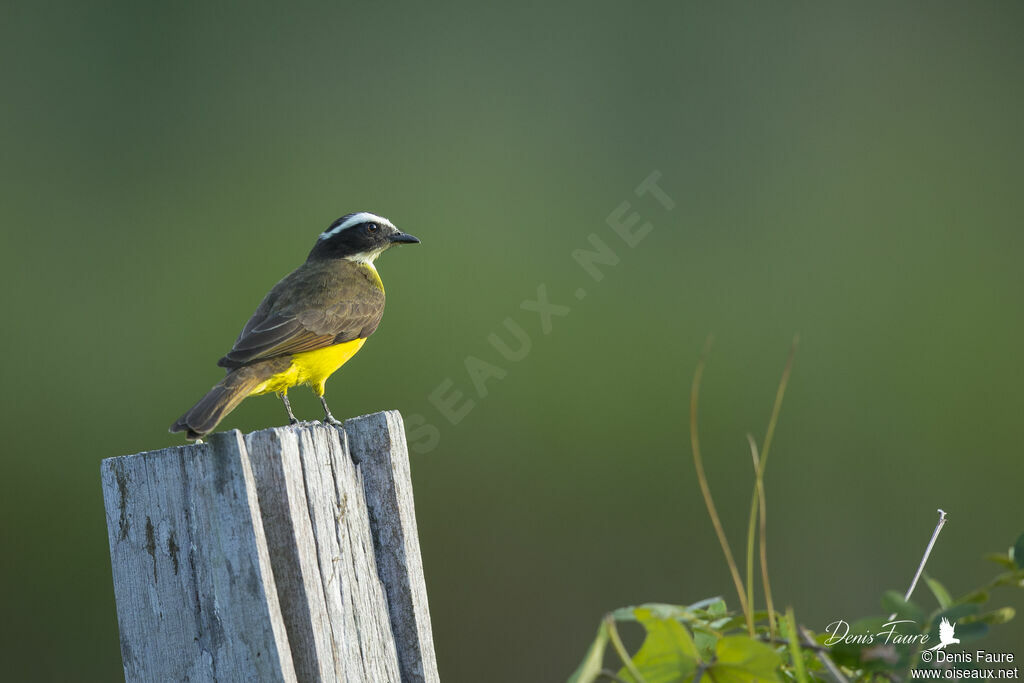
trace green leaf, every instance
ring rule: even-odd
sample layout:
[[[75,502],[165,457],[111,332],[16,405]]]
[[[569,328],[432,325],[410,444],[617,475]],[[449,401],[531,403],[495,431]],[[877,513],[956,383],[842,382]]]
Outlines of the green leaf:
[[[926,618],[925,612],[915,604],[904,599],[903,595],[895,591],[886,591],[882,599],[882,603],[883,609],[887,612],[896,614],[898,619],[906,619],[914,622],[919,626],[925,622]]]
[[[635,612],[639,621],[644,621],[640,617],[640,610],[646,610],[645,614],[649,613],[651,617],[662,619],[673,619],[685,621],[690,621],[694,619],[693,611],[689,607],[660,603],[646,603],[636,608]]]
[[[940,622],[943,617],[951,621],[959,620],[967,616],[975,615],[980,612],[980,606],[975,603],[964,603],[955,605],[946,610],[936,613],[931,619],[932,626]]]
[[[966,617],[960,622],[964,625],[977,622],[983,622],[990,625],[997,625],[1004,624],[1012,620],[1015,616],[1015,611],[1013,607],[1006,607],[997,609],[984,614],[970,617]]]
[[[708,660],[712,659],[720,635],[715,632],[706,626],[695,625],[693,628],[693,638],[698,651],[700,660]]]
[[[689,632],[684,626],[677,621],[674,615],[665,616],[664,612],[650,608],[637,608],[635,612],[637,619],[647,630],[648,636],[654,633],[661,635],[669,635],[682,654],[692,659],[698,659],[697,649]]]
[[[646,603],[641,605],[625,607],[614,610],[611,614],[616,621],[627,622],[638,622],[637,612],[644,609],[645,613],[660,618],[667,619],[671,618],[688,622],[695,618],[691,608],[677,605],[662,603]]]
[[[963,643],[980,639],[986,636],[989,631],[989,624],[982,621],[977,622],[958,624],[955,630],[956,637]],[[933,641],[938,643],[938,640]]]
[[[735,635],[722,638],[718,643],[716,649],[717,660],[708,668],[706,673],[714,683],[749,683],[753,681],[779,681],[778,670],[782,663],[781,658],[772,647],[743,635]]]
[[[712,629],[723,632],[738,628],[746,629],[746,617],[742,614],[736,614],[728,617],[713,619],[709,625]],[[752,616],[755,623],[766,621],[768,620],[768,611],[755,611]]]
[[[704,616],[710,620],[727,617],[729,614],[725,601],[720,598],[703,600],[690,606],[691,611]]]
[[[652,607],[639,607],[634,610],[635,617],[647,630],[646,636],[640,649],[633,658],[632,662],[647,683],[682,683],[692,678],[696,671],[699,657],[696,645],[686,628],[674,618],[661,618]],[[625,667],[616,674],[625,681],[634,682],[634,678]]]
[[[990,585],[995,586],[1012,585],[1024,587],[1024,570],[1015,570],[1003,574],[997,577]]]
[[[991,553],[984,556],[984,559],[995,563],[1009,569],[1016,569],[1017,565],[1014,558],[1007,556],[1009,555]]]
[[[925,578],[926,583],[936,599],[941,609],[947,609],[954,603],[949,593],[943,585],[937,580],[926,575]]]
[[[1022,534],[1011,549],[1009,555],[1015,562],[1017,567],[1024,570],[1024,534]]]
[[[592,683],[597,680],[603,667],[604,653],[608,642],[609,634],[603,620],[596,635],[596,637],[580,665],[570,677],[567,683]]]
[[[616,621],[629,622],[633,622],[637,621],[635,614],[637,607],[633,606],[618,608],[611,613],[612,618]]]
[[[984,589],[978,589],[958,599],[957,604],[975,603],[980,604],[987,602],[989,600],[990,596],[989,592]]]
[[[725,610],[725,601],[719,596],[709,598],[696,602],[689,606],[689,610],[695,610],[710,609],[711,604],[717,606],[720,602],[723,613]]]
[[[727,631],[741,627],[745,629],[746,623],[746,617],[741,614],[730,617],[721,618],[710,622],[709,627],[716,631]]]

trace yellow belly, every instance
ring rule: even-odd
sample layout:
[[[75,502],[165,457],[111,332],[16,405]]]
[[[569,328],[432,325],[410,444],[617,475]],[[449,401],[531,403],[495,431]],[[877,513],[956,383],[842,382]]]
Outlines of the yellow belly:
[[[273,376],[256,387],[249,395],[258,395],[273,392],[285,393],[291,387],[303,384],[309,385],[318,396],[323,396],[326,379],[354,356],[364,343],[365,337],[347,342],[312,351],[297,353],[292,356],[291,365],[285,370]]]

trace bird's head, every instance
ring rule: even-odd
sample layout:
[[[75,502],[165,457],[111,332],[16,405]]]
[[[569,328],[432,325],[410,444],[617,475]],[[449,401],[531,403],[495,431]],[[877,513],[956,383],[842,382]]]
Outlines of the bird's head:
[[[309,260],[341,258],[357,262],[372,264],[378,256],[393,245],[405,243],[419,243],[419,239],[399,230],[387,219],[369,212],[359,212],[346,215],[334,221],[319,237],[309,255]]]

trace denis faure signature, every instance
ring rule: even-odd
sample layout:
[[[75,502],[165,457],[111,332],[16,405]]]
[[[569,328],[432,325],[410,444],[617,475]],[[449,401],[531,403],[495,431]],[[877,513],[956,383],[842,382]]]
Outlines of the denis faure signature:
[[[840,643],[851,644],[916,644],[925,645],[931,637],[927,634],[913,634],[899,633],[896,628],[901,624],[917,624],[910,620],[896,620],[885,622],[882,630],[875,633],[866,632],[860,633],[850,633],[850,626],[848,622],[840,619],[829,624],[825,630],[829,635],[823,644],[829,647]]]

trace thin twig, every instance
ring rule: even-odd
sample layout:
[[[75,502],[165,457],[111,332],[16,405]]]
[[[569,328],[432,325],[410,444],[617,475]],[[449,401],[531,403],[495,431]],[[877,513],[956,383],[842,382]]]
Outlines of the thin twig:
[[[773,596],[769,576],[767,558],[766,509],[766,499],[762,471],[762,476],[758,478],[760,504],[759,541],[759,551],[762,580],[769,620],[770,634],[774,635],[777,629],[776,618],[773,601]]]
[[[766,515],[766,494],[763,479],[764,471],[762,467],[756,444],[752,436],[748,432],[747,436],[756,474],[756,485],[755,492],[758,503],[759,537],[760,537],[759,548],[761,575],[769,621],[769,633],[773,639],[777,634],[777,627],[772,594],[767,566]],[[752,593],[752,549],[753,530],[751,528],[748,532],[748,595]]]
[[[847,679],[838,667],[827,654],[827,649],[822,648],[816,652],[818,659],[834,678],[837,683],[849,683]],[[809,631],[805,628],[801,626],[799,628],[806,643],[805,647],[810,647],[814,642]]]
[[[746,580],[745,585],[747,593],[747,600],[750,605],[755,605],[754,586],[754,573],[755,533],[758,516],[758,502],[760,498],[760,490],[757,484],[760,467],[760,461],[757,451],[756,444],[748,433],[748,440],[751,446],[751,453],[754,463],[755,484],[753,491],[748,525],[746,555]],[[771,636],[775,637],[775,631],[771,628]]]
[[[749,513],[747,548],[747,583],[748,603],[753,604],[753,559],[755,526],[760,511],[760,526],[759,530],[761,574],[769,620],[770,634],[774,637],[777,631],[777,626],[767,565],[767,548],[765,510],[766,505],[763,483],[768,454],[770,450],[785,394],[792,371],[795,353],[799,344],[799,334],[793,338],[785,367],[777,389],[776,395],[761,451],[759,462],[755,462],[756,480]]]
[[[799,683],[808,683],[808,678],[802,652],[801,651],[794,612],[792,607],[788,607],[786,613],[785,617],[787,625],[787,630],[791,635],[790,641],[788,647],[793,666],[794,673]]]
[[[605,619],[605,624],[608,631],[610,641],[623,663],[626,669],[634,679],[635,683],[645,683],[645,679],[636,667],[622,642],[617,630],[614,617],[609,613]]]
[[[616,683],[626,683],[628,682],[621,678],[615,673],[607,669],[603,669],[599,672],[599,676],[606,678]]]
[[[796,351],[800,341],[800,336],[796,333],[792,341],[786,365],[778,387],[772,413],[761,450],[762,468],[766,467],[768,455],[771,447],[783,400],[792,371]]]
[[[757,640],[761,642],[788,646],[790,642],[788,639],[780,638],[773,638],[765,636],[758,636]],[[828,652],[829,648],[820,645],[799,643],[798,646],[805,649],[817,652]]]
[[[945,523],[947,518],[946,514],[942,509],[938,509],[939,519],[935,528],[919,565],[911,583],[904,597],[904,601],[909,601],[923,572],[931,552],[939,534]],[[890,620],[896,617],[896,612],[889,616]]]
[[[704,470],[699,441],[697,416],[698,410],[700,383],[713,339],[709,334],[704,350],[696,368],[691,390],[690,415],[690,423],[691,445],[696,472],[704,501],[727,562],[747,624],[749,635],[754,636],[753,613],[747,599],[742,581],[714,503]]]

